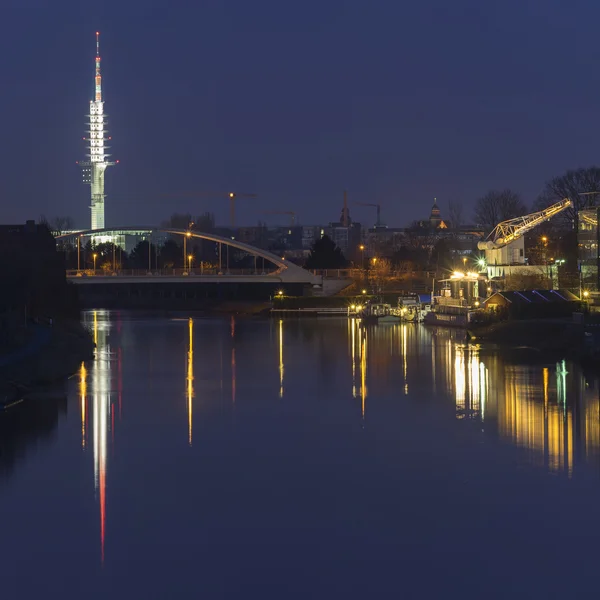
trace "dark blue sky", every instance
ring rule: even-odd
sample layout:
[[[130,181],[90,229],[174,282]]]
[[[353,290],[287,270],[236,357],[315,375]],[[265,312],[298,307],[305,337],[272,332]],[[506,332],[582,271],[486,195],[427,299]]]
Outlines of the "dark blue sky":
[[[96,16],[91,2],[64,0],[3,0],[0,9],[0,112],[3,122],[0,150],[0,222],[19,222],[41,215],[71,215],[80,227],[89,224],[89,188],[82,185],[75,161],[83,158],[85,117],[93,91],[95,30],[101,30],[104,91],[114,155],[121,163],[107,172],[106,225],[157,223],[174,211],[214,211],[220,224],[228,221],[227,199],[166,200],[160,195],[190,190],[256,192],[258,199],[238,201],[238,223],[255,224],[260,219],[287,224],[287,217],[265,216],[262,210],[295,210],[302,223],[322,223],[339,218],[344,187],[351,201],[380,202],[387,224],[404,225],[427,214],[435,195],[444,213],[450,200],[462,200],[469,209],[477,197],[492,188],[512,187],[530,204],[547,179],[569,168],[597,164],[599,131],[600,49],[597,30],[600,6],[588,0],[416,1],[364,0],[283,2],[279,0],[103,1]],[[351,206],[352,217],[369,224],[375,219],[371,209]]]

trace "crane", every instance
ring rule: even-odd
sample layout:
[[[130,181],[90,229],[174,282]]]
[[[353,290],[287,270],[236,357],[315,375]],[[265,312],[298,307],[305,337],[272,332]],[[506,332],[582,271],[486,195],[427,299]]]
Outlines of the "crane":
[[[168,194],[163,197],[185,197],[189,198],[208,197],[228,197],[230,201],[230,223],[232,228],[235,227],[235,202],[236,198],[256,198],[258,195],[251,193],[243,193],[231,192],[227,193],[223,192],[193,191],[191,192],[183,192],[176,194]]]
[[[520,217],[504,221],[498,224],[489,235],[486,241],[478,242],[478,249],[483,250],[494,250],[502,248],[515,241],[533,228],[555,216],[564,210],[572,206],[572,201],[565,197],[564,199],[550,206],[543,210]]]
[[[290,215],[291,217],[291,227],[295,226],[296,222],[296,212],[292,211],[284,211],[272,210],[270,211],[262,211],[263,214],[269,214],[286,215]]]
[[[376,207],[377,211],[377,216],[376,220],[375,227],[381,227],[381,221],[380,217],[381,205],[379,204],[373,203],[369,203],[355,202],[354,204],[361,206],[363,206]]]

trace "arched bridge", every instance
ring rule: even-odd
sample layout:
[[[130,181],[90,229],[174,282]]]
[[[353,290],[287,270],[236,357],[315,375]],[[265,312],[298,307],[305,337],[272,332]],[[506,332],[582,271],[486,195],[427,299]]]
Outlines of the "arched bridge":
[[[150,226],[123,226],[65,233],[57,236],[56,239],[65,239],[83,237],[93,237],[100,238],[105,236],[162,234],[180,236],[185,240],[197,239],[209,241],[218,244],[219,250],[219,267],[217,272],[213,274],[200,274],[207,277],[217,276],[222,279],[227,278],[249,277],[253,279],[266,277],[278,279],[283,282],[298,283],[321,284],[323,279],[271,252],[231,238],[222,237],[215,234],[182,229]],[[236,274],[229,273],[229,268],[223,269],[222,258],[222,245],[243,251],[250,255],[263,260],[263,268],[261,274],[256,267],[256,259],[254,273]],[[270,263],[277,268],[269,273],[264,273],[264,260]],[[170,277],[188,275],[185,269],[184,273],[173,271]]]

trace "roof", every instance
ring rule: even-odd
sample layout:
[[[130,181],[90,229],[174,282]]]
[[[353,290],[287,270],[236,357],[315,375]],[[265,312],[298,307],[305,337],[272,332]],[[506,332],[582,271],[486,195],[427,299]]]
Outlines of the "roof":
[[[529,290],[525,291],[503,291],[495,293],[484,301],[484,303],[494,303],[493,300],[502,297],[511,304],[518,305],[523,305],[539,303],[557,303],[579,301],[578,297],[567,290]]]

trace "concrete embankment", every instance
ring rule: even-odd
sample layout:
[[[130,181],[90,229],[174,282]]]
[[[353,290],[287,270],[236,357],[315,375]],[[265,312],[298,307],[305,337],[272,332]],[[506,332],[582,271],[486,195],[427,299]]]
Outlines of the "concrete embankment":
[[[26,341],[8,353],[0,354],[0,384],[4,397],[10,399],[10,393],[23,395],[38,388],[62,381],[77,371],[82,361],[93,358],[94,344],[89,334],[78,321],[61,320],[48,324],[31,324]]]

